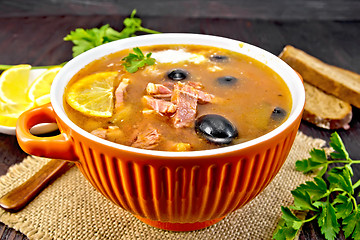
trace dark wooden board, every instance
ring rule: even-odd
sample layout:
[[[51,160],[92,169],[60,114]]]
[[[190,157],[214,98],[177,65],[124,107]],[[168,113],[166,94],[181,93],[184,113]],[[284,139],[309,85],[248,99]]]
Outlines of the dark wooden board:
[[[125,15],[130,13],[133,9],[137,9],[142,15],[142,17],[165,17],[169,18],[178,17],[206,18],[210,17],[215,18],[256,19],[269,19],[286,20],[290,19],[305,20],[311,19],[326,20],[360,20],[360,2],[357,0],[290,0],[251,0],[253,1],[244,0],[151,0],[122,1],[116,0],[98,0],[94,1],[86,0],[79,1],[69,0],[56,1],[44,0],[2,0],[0,3],[0,15],[13,17],[16,16],[44,16],[75,15],[79,16],[100,15]]]
[[[286,44],[291,44],[331,64],[354,71],[360,72],[360,47],[358,43],[360,38],[360,21],[334,21],[312,20],[250,20],[237,18],[205,17],[191,17],[143,16],[143,26],[163,32],[184,32],[209,34],[227,37],[243,41],[255,45],[278,55]],[[50,65],[62,63],[71,59],[71,44],[62,40],[65,35],[77,27],[89,28],[98,27],[108,23],[115,29],[120,30],[125,15],[109,15],[103,16],[95,15],[93,16],[74,16],[0,17],[1,28],[0,33],[0,64],[15,64],[26,63],[34,65]],[[0,175],[5,174],[9,166],[21,161],[26,155],[19,147],[14,136],[0,135]],[[339,134],[343,139],[353,159],[360,159],[360,110],[355,108],[350,130],[338,130]],[[315,127],[303,121],[300,127],[301,131],[308,135],[328,140],[333,131],[325,130]],[[24,236],[0,223],[0,239],[24,239]],[[312,225],[304,229],[305,233],[301,235],[302,239],[314,239],[319,235]],[[356,179],[360,179],[360,171],[358,166],[355,170]],[[4,2],[9,5],[10,0]],[[0,13],[5,10],[1,8]]]

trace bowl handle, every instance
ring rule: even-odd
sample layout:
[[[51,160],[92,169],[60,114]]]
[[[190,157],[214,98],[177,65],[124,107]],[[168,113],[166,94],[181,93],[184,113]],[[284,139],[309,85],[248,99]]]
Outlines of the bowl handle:
[[[74,150],[74,146],[72,140],[67,134],[63,132],[58,135],[49,137],[41,137],[35,136],[30,133],[30,129],[34,126],[40,123],[56,123],[55,114],[53,108],[50,103],[45,105],[37,107],[23,113],[18,119],[16,129],[16,134],[18,142],[21,148],[26,152],[30,154],[42,157],[62,159],[74,161],[79,160]]]

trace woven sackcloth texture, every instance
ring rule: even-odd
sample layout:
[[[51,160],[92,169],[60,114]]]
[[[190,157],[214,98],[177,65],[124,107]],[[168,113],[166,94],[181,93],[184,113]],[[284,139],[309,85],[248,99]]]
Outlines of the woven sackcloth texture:
[[[55,181],[42,192],[26,207],[18,213],[10,213],[0,209],[0,221],[27,235],[31,239],[64,239],[69,240],[82,239],[113,239],[117,240],[124,239],[128,240],[135,239],[192,239],[214,239],[218,240],[223,239],[270,239],[281,214],[280,206],[292,204],[293,200],[290,191],[300,184],[312,178],[295,171],[295,162],[300,159],[307,158],[310,149],[324,146],[324,141],[320,139],[314,139],[299,132],[289,155],[285,163],[278,174],[265,190],[252,201],[244,207],[231,213],[218,223],[205,229],[189,232],[170,232],[151,227],[141,222],[129,213],[110,202],[92,187],[75,166]],[[0,178],[0,197],[23,182],[43,166],[49,160],[36,157],[27,157],[23,162],[10,168],[7,174]]]

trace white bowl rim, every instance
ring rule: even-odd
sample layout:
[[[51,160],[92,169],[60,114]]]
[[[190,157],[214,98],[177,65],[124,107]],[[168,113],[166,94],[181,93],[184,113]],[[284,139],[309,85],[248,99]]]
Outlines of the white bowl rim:
[[[157,156],[173,158],[182,157],[195,157],[216,155],[240,150],[256,144],[270,139],[278,135],[292,124],[302,113],[305,102],[305,91],[301,79],[293,69],[279,58],[271,53],[250,44],[241,41],[223,37],[202,34],[184,33],[161,33],[138,36],[111,42],[97,47],[87,51],[72,59],[59,71],[54,80],[51,89],[51,101],[54,111],[58,117],[74,131],[82,135],[87,138],[105,145],[128,152]],[[189,44],[214,46],[239,52],[254,58],[259,61],[264,63],[270,67],[282,77],[286,83],[291,93],[292,99],[292,109],[287,120],[275,129],[257,138],[242,143],[208,150],[203,150],[182,152],[151,150],[136,148],[108,141],[100,138],[84,130],[71,121],[67,116],[64,110],[63,103],[63,95],[65,87],[72,76],[89,63],[108,54],[125,49],[130,49],[134,47],[138,47],[154,45],[166,45],[168,44]]]

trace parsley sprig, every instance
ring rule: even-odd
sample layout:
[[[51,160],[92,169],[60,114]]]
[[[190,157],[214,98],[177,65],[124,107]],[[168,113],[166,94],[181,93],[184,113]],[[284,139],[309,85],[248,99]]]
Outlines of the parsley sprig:
[[[282,216],[274,233],[273,238],[277,240],[281,240],[294,239],[301,227],[307,222],[316,221],[322,233],[327,240],[333,240],[342,228],[346,238],[360,240],[360,207],[357,203],[354,194],[356,188],[360,186],[360,180],[353,184],[352,179],[353,175],[352,164],[360,164],[360,160],[352,160],[349,155],[339,135],[336,132],[331,135],[330,141],[330,145],[335,151],[330,154],[330,159],[327,159],[326,152],[322,149],[313,149],[310,153],[310,158],[302,160],[296,161],[296,169],[305,173],[315,171],[319,171],[313,181],[308,181],[301,185],[291,192],[294,198],[294,205],[287,207],[281,206]],[[305,219],[300,218],[293,212],[309,212],[313,212],[312,217]],[[329,164],[340,163],[344,165],[337,167],[333,167],[327,171]],[[324,177],[327,172],[327,178]],[[335,194],[335,198],[331,197]]]
[[[151,58],[152,53],[151,52],[149,53],[145,56],[140,49],[141,48],[135,47],[137,48],[133,48],[134,53],[128,53],[130,54],[122,59],[124,61],[122,64],[129,73],[133,73],[137,71],[138,69],[143,67],[147,65],[149,66],[155,64],[155,59],[153,58]]]
[[[72,41],[74,45],[72,49],[73,51],[73,57],[74,57],[90,49],[103,44],[117,40],[135,36],[135,32],[154,33],[159,33],[158,31],[152,30],[141,26],[142,22],[140,18],[135,18],[136,10],[135,8],[128,19],[127,17],[123,22],[124,26],[125,26],[123,30],[119,32],[110,27],[109,24],[107,24],[99,28],[95,28],[89,29],[78,28],[68,34],[64,39],[66,41]]]

